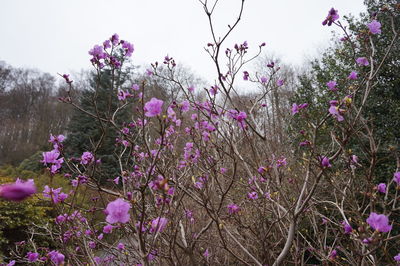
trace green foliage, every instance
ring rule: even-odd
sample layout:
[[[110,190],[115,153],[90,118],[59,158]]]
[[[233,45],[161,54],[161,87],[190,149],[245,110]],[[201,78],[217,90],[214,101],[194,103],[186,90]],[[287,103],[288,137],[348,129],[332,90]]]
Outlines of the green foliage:
[[[97,178],[102,182],[113,177],[118,176],[119,170],[117,166],[117,158],[115,154],[115,145],[118,134],[112,126],[108,123],[104,123],[97,118],[87,114],[89,113],[102,118],[109,120],[115,111],[121,104],[117,98],[117,88],[121,88],[127,79],[128,72],[121,71],[118,75],[118,81],[113,80],[113,76],[110,70],[104,70],[99,80],[95,79],[93,74],[91,83],[91,89],[84,90],[79,101],[79,105],[88,112],[86,113],[76,109],[68,126],[67,139],[65,143],[65,150],[67,155],[79,158],[84,151],[93,151],[97,146],[96,155],[96,159],[100,159],[102,163],[100,164]],[[121,125],[125,122],[130,121],[133,111],[131,106],[128,106],[118,113],[115,118],[117,124]],[[111,83],[114,82],[114,87]]]
[[[0,252],[4,255],[9,255],[9,248],[13,246],[15,242],[23,241],[30,237],[29,230],[33,225],[44,226],[52,220],[51,211],[52,213],[52,207],[50,207],[49,202],[41,197],[39,193],[34,196],[21,202],[15,202],[3,200],[0,200]],[[47,237],[43,237],[35,238],[39,243],[45,247],[51,245],[51,239]],[[0,184],[14,182],[16,179],[9,176],[4,176],[0,172]]]

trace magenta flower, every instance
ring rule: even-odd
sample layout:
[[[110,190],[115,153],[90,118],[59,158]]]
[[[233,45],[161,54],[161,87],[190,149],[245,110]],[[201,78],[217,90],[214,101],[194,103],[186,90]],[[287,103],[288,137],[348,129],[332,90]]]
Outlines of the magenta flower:
[[[338,11],[333,8],[331,8],[326,18],[322,23],[322,25],[326,25],[331,26],[333,22],[339,19]]]
[[[257,192],[254,191],[247,194],[248,198],[253,200],[258,199],[258,195]]]
[[[278,87],[283,86],[284,82],[284,80],[278,80],[277,82],[277,86],[280,86]]]
[[[346,223],[348,222],[343,221],[342,224],[346,235],[347,234],[352,234],[350,233],[354,230],[353,229],[350,224]]]
[[[130,43],[126,41],[120,41],[123,42],[122,47],[123,48],[125,52],[125,56],[130,57],[132,54],[134,50],[133,44]]]
[[[368,66],[369,64],[369,62],[367,58],[365,57],[360,57],[356,59],[357,64],[361,66]]]
[[[386,185],[385,183],[382,183],[378,184],[377,188],[378,192],[385,194],[386,192]]]
[[[0,186],[0,197],[1,197],[7,200],[14,201],[21,201],[35,193],[36,193],[36,188],[33,179],[30,179],[25,182],[19,179],[18,178],[14,184],[5,184]]]
[[[265,83],[269,80],[267,78],[263,76],[263,77],[260,78],[261,83]]]
[[[113,224],[118,222],[122,223],[126,223],[130,220],[130,216],[129,211],[131,207],[131,204],[120,198],[117,199],[109,203],[108,204],[106,210],[107,215],[106,220],[108,223]]]
[[[300,111],[302,109],[304,109],[308,107],[308,103],[305,103],[298,105],[295,103],[292,104],[292,110],[291,108],[292,114],[293,115],[294,115]]]
[[[328,111],[333,116],[340,122],[344,120],[344,118],[341,114],[341,108],[340,110],[338,106],[338,101],[334,100],[332,101],[330,101],[330,107]]]
[[[389,232],[392,228],[391,224],[390,226],[388,217],[383,214],[379,214],[372,212],[367,220],[366,219],[367,222],[374,230],[385,233],[385,232]]]
[[[332,166],[330,163],[329,158],[325,156],[324,156],[320,158],[321,164],[322,167],[324,168],[328,168]]]
[[[247,81],[248,79],[249,81],[249,75],[248,71],[244,71],[243,74],[243,80]]]
[[[358,73],[356,71],[352,71],[347,78],[350,80],[356,80],[358,77]]]
[[[124,250],[125,249],[125,245],[123,243],[119,243],[117,246],[118,249],[120,250]]]
[[[81,163],[84,165],[88,164],[94,161],[94,157],[92,153],[88,152],[84,152],[81,157]]]
[[[151,100],[144,105],[145,116],[150,117],[154,117],[160,114],[161,114],[162,111],[163,101],[156,98],[152,98]]]
[[[113,226],[109,224],[103,227],[103,233],[109,234],[110,233],[111,233],[114,227],[115,226]]]
[[[89,248],[94,249],[96,248],[96,243],[93,241],[89,241],[88,244]]]
[[[229,214],[231,214],[231,215],[239,212],[240,211],[240,207],[237,205],[233,203],[232,203],[228,205],[227,206]]]
[[[39,256],[39,254],[35,252],[28,252],[27,254],[27,258],[29,261],[30,262],[34,262],[38,260]]]
[[[65,256],[61,253],[57,251],[54,250],[50,252],[49,251],[48,255],[53,263],[56,265],[60,265],[64,263]]]
[[[115,33],[115,34],[112,35],[111,39],[110,39],[113,45],[118,45],[119,41],[119,35]]]
[[[335,86],[337,86],[337,83],[336,82],[331,80],[332,81],[327,82],[326,85],[328,86],[329,90],[333,91],[337,91],[339,89]]]
[[[208,247],[203,254],[203,255],[207,260],[209,258],[210,254],[209,249],[208,251]]]
[[[151,223],[151,225],[150,232],[152,233],[156,232],[160,232],[164,231],[165,228],[168,222],[168,219],[163,217],[158,217],[154,219],[153,219]]]
[[[394,258],[394,259],[396,262],[400,262],[400,253],[398,253]]]
[[[373,20],[368,24],[367,25],[371,34],[380,34],[381,32],[381,23],[376,20]]]
[[[393,181],[396,182],[397,185],[400,186],[400,172],[396,172],[395,174],[394,172],[394,177]]]
[[[43,160],[40,162],[43,162],[45,165],[51,163],[56,163],[58,158],[60,154],[58,150],[53,150],[48,152],[44,152],[42,153],[43,157]]]
[[[337,256],[337,252],[334,248],[334,250],[332,250],[329,256],[330,261],[331,260],[335,260]]]

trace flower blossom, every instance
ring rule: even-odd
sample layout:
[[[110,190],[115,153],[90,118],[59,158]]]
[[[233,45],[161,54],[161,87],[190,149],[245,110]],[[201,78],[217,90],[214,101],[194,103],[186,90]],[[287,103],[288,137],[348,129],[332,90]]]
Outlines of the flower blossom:
[[[356,71],[352,71],[347,78],[350,80],[356,80],[358,77],[358,73]]]
[[[354,230],[353,229],[350,224],[344,221],[342,223],[345,233],[346,234],[352,234],[350,233]]]
[[[27,254],[27,258],[29,262],[34,262],[38,260],[39,256],[39,254],[35,252],[28,252]]]
[[[151,223],[151,225],[150,232],[152,233],[156,232],[160,232],[164,231],[165,228],[168,222],[168,219],[163,217],[158,217],[154,219],[153,219]]]
[[[322,23],[322,25],[326,25],[331,26],[333,22],[339,19],[338,11],[333,8],[332,7],[329,11],[329,12],[326,18]]]
[[[108,204],[106,210],[107,215],[106,220],[108,223],[113,224],[118,222],[122,223],[126,223],[130,220],[130,216],[129,211],[131,207],[131,204],[120,198],[117,199],[109,203]]]
[[[11,184],[5,184],[0,186],[0,197],[1,197],[7,200],[14,201],[21,201],[30,196],[36,192],[36,187],[33,179],[30,179],[26,181],[25,182],[19,179],[17,179],[15,183]]]
[[[338,102],[339,101],[333,100],[329,102],[331,103],[330,104],[329,113],[333,116],[340,122],[344,120],[344,117],[341,115],[342,109],[339,109]]]
[[[395,174],[394,172],[394,177],[393,181],[396,182],[397,185],[400,186],[400,172],[396,172]]]
[[[292,114],[293,115],[294,115],[298,113],[301,109],[304,109],[308,107],[308,103],[305,103],[297,105],[298,104],[294,103],[292,105],[292,110],[291,108]]]
[[[81,163],[84,165],[88,164],[94,161],[94,157],[92,153],[88,152],[84,152],[81,157]]]
[[[159,115],[162,111],[163,101],[156,98],[152,98],[149,102],[145,103],[144,107],[145,115],[145,116],[150,117],[154,117]]]
[[[231,215],[239,212],[240,211],[240,207],[237,205],[233,203],[232,203],[228,205],[227,206],[229,214],[231,214]]]
[[[48,255],[53,263],[56,265],[62,265],[64,262],[65,256],[61,253],[57,251],[54,250],[50,252],[49,251]]]
[[[325,156],[324,156],[320,158],[321,166],[325,168],[328,168],[332,166],[330,163],[329,158]]]
[[[387,187],[385,183],[381,183],[376,186],[378,187],[376,187],[378,192],[385,194],[386,193],[386,189]]]
[[[375,230],[383,233],[391,231],[392,227],[393,226],[389,225],[389,221],[388,217],[383,214],[378,214],[374,212],[372,212],[367,220],[366,220],[369,225]]]
[[[381,32],[381,23],[376,20],[373,20],[368,24],[367,25],[371,34],[380,34]]]
[[[356,59],[356,63],[361,66],[368,66],[369,64],[369,62],[367,58],[365,57],[360,57]]]
[[[327,82],[326,85],[328,86],[329,90],[333,91],[337,91],[339,89],[335,86],[337,86],[337,83],[336,82],[331,80],[332,81]]]

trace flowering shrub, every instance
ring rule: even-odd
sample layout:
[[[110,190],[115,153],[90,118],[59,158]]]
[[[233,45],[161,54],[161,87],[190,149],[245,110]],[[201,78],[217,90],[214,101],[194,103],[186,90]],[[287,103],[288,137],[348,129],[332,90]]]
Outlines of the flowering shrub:
[[[331,97],[324,110],[315,121],[308,117],[308,110],[313,103],[295,103],[285,111],[302,119],[300,137],[304,138],[292,148],[289,143],[274,143],[269,129],[265,100],[270,92],[285,86],[285,81],[279,77],[280,66],[272,62],[267,65],[269,77],[242,70],[250,61],[259,55],[266,43],[260,45],[254,55],[249,55],[251,50],[247,41],[222,50],[224,41],[239,22],[243,9],[243,0],[239,16],[221,39],[212,31],[212,42],[208,43],[206,50],[219,72],[215,84],[204,89],[203,95],[195,93],[200,89],[188,84],[177,75],[175,59],[166,55],[162,63],[154,62],[146,72],[149,78],[157,78],[179,87],[179,92],[172,95],[170,99],[158,99],[147,93],[146,81],[123,88],[117,81],[119,72],[124,66],[124,61],[133,55],[133,45],[119,38],[117,34],[90,50],[91,62],[100,77],[104,71],[112,72],[110,94],[120,101],[116,107],[103,114],[86,111],[84,106],[77,105],[72,93],[74,84],[68,75],[63,76],[69,89],[62,101],[75,107],[119,133],[114,152],[120,175],[110,177],[107,184],[98,181],[100,163],[96,153],[102,144],[102,138],[78,158],[68,158],[64,152],[64,136],[51,136],[52,150],[44,153],[42,162],[52,176],[62,171],[73,187],[72,192],[67,194],[49,184],[42,193],[51,200],[58,211],[50,234],[59,242],[59,248],[52,250],[41,249],[33,244],[22,247],[16,261],[42,263],[82,265],[108,265],[112,264],[130,265],[169,264],[196,265],[203,264],[284,265],[306,263],[368,264],[393,263],[398,260],[398,225],[391,217],[398,214],[398,194],[400,179],[398,171],[383,184],[375,184],[367,170],[368,181],[357,185],[363,188],[364,194],[353,193],[352,188],[364,180],[359,178],[362,166],[348,148],[350,141],[367,134],[373,151],[374,138],[362,114],[367,98],[385,58],[375,61],[373,43],[383,27],[391,27],[374,20],[367,26],[370,32],[367,53],[354,52],[352,71],[344,77],[356,90],[332,80],[326,84]],[[234,79],[243,73],[242,80],[257,84],[259,90],[251,99],[241,98]],[[348,34],[339,19],[339,12],[332,7],[322,25],[339,26]],[[330,134],[332,138],[328,150],[317,144],[328,123],[333,125]],[[129,121],[118,121],[114,118],[124,109],[133,107],[138,116]],[[82,190],[91,192],[92,206],[83,205]],[[214,9],[204,2],[203,7],[212,26]],[[20,200],[28,194],[23,190],[20,196],[11,197]],[[296,149],[301,149],[303,155],[296,157]],[[395,33],[392,44],[399,38],[394,27]],[[377,162],[371,161],[369,169]],[[137,134],[129,133],[134,129]]]

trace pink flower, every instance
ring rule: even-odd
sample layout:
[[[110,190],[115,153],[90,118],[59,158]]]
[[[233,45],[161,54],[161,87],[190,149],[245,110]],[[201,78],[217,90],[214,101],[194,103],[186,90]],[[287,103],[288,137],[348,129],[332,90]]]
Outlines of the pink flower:
[[[88,152],[84,152],[81,157],[81,163],[84,165],[88,164],[94,161],[94,157],[92,153]]]
[[[247,195],[249,199],[250,199],[254,200],[258,198],[258,196],[257,192],[253,191],[253,192],[248,193],[248,195]]]
[[[378,184],[377,188],[378,192],[383,193],[383,194],[386,193],[386,185],[385,183],[381,183],[379,184]]]
[[[291,108],[292,114],[293,115],[294,115],[298,113],[301,109],[304,109],[308,107],[308,103],[305,103],[298,105],[295,103],[292,104],[292,110]]]
[[[367,25],[371,34],[380,34],[381,32],[381,23],[376,20],[373,20],[368,24]]]
[[[372,212],[367,220],[366,219],[367,222],[374,230],[385,233],[385,232],[389,232],[392,228],[391,224],[390,226],[388,217],[383,214],[379,214]]]
[[[331,103],[330,104],[329,113],[333,116],[340,122],[344,120],[344,118],[341,114],[341,110],[342,111],[337,105],[338,105],[338,101],[334,100],[329,102]]]
[[[7,200],[14,201],[21,201],[35,193],[36,193],[36,188],[33,179],[30,179],[25,182],[19,179],[18,178],[14,184],[5,184],[0,186],[0,197],[1,197]]]
[[[331,8],[326,18],[322,23],[322,25],[326,25],[331,26],[333,22],[339,19],[338,11],[333,8]]]
[[[320,158],[321,164],[322,167],[327,168],[331,167],[333,165],[331,165],[328,157],[324,156]]]
[[[151,100],[144,105],[145,115],[145,116],[150,117],[154,117],[160,114],[161,114],[162,111],[163,101],[156,98],[152,98]]]
[[[358,77],[358,73],[355,71],[353,71],[349,74],[348,79],[352,80],[356,80]]]
[[[345,233],[346,234],[350,234],[353,230],[351,226],[351,225],[344,221],[342,223]]]
[[[232,203],[228,205],[227,206],[229,214],[231,214],[231,215],[239,212],[240,211],[240,207],[237,205],[233,203]]]
[[[360,57],[356,59],[357,64],[361,66],[368,66],[369,64],[369,62],[367,58],[365,57]]]
[[[62,265],[64,262],[65,256],[61,253],[57,251],[54,250],[50,252],[49,251],[48,255],[53,263],[56,265]]]
[[[162,232],[165,228],[168,222],[168,219],[163,217],[158,217],[154,219],[153,219],[151,223],[150,233],[158,232]]]
[[[397,183],[398,186],[400,186],[400,172],[396,172],[395,174],[394,172],[394,177],[393,181]]]
[[[333,91],[337,91],[339,89],[335,86],[337,86],[337,83],[336,82],[331,80],[332,81],[327,82],[326,85],[328,86],[329,90]]]
[[[113,224],[118,222],[123,223],[127,223],[130,219],[129,211],[131,207],[131,205],[127,202],[120,198],[119,198],[114,201],[108,203],[106,210],[107,215],[106,220],[108,223]]]
[[[283,86],[284,82],[284,80],[278,80],[277,82],[277,86],[280,86],[278,87]]]
[[[113,226],[109,224],[103,227],[103,233],[109,234],[110,233],[111,233],[114,227],[115,226]]]
[[[119,243],[117,246],[118,249],[120,250],[124,250],[125,249],[125,245],[123,243]]]
[[[29,261],[30,262],[34,262],[38,260],[39,256],[39,254],[35,252],[29,252],[27,253],[27,257]]]

